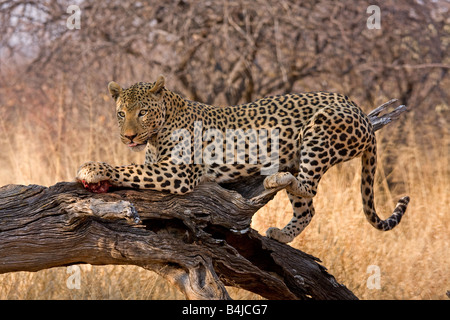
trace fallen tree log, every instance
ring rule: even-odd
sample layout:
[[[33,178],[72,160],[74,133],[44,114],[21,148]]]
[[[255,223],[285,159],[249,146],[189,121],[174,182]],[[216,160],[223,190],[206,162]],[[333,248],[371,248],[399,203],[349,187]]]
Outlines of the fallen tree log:
[[[48,268],[83,263],[95,265],[119,264],[126,265],[137,265],[160,274],[181,290],[188,299],[230,299],[225,286],[234,286],[248,290],[269,299],[358,299],[352,292],[342,285],[319,264],[320,260],[299,250],[260,235],[249,227],[253,214],[273,197],[275,192],[264,191],[262,184],[263,177],[259,176],[223,186],[212,183],[205,183],[199,186],[191,194],[181,195],[145,190],[117,189],[105,194],[92,194],[76,182],[62,182],[50,187],[34,185],[8,185],[0,188],[0,273],[19,271],[36,271]],[[380,117],[378,108],[371,113],[371,120],[377,130],[388,123],[388,118],[397,117],[397,112]]]

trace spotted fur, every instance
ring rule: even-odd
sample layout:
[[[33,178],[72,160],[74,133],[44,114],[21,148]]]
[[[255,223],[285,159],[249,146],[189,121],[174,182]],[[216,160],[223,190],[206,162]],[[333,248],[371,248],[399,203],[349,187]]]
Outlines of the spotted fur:
[[[364,214],[371,225],[380,230],[390,230],[399,223],[409,202],[409,197],[401,197],[391,217],[381,221],[375,210],[373,188],[376,165],[376,139],[371,123],[362,110],[346,96],[335,93],[320,92],[282,95],[266,97],[250,103],[237,106],[217,107],[190,101],[165,88],[165,79],[161,76],[153,83],[138,83],[125,90],[113,81],[107,87],[116,102],[121,141],[136,152],[146,148],[145,163],[140,165],[114,166],[105,163],[87,162],[78,169],[77,178],[87,186],[106,181],[108,185],[157,190],[180,194],[190,192],[202,181],[213,180],[219,183],[230,182],[242,177],[258,174],[268,165],[262,161],[253,164],[250,159],[260,151],[254,148],[246,152],[245,159],[236,160],[232,163],[226,163],[225,155],[215,163],[198,162],[199,150],[194,150],[194,136],[203,134],[210,128],[222,130],[279,129],[279,171],[265,178],[264,187],[268,189],[284,186],[293,208],[293,218],[283,229],[271,228],[267,229],[267,236],[284,243],[292,241],[309,223],[314,214],[313,198],[316,194],[318,183],[327,170],[335,164],[362,156],[362,169],[361,190]],[[190,161],[183,163],[175,163],[172,152],[177,145],[192,149]],[[173,133],[180,129],[186,129],[193,139],[183,139]],[[205,151],[208,143],[203,141],[200,150]],[[104,192],[105,188],[101,187],[92,191]],[[199,120],[202,124],[201,128],[194,126]],[[271,143],[267,137],[267,144],[271,149]],[[251,145],[245,140],[246,149]]]

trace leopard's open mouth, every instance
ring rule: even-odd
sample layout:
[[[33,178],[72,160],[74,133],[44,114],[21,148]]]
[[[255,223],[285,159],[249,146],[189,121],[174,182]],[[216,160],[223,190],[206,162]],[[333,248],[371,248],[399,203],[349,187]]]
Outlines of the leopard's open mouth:
[[[129,143],[127,145],[131,150],[137,152],[141,151],[146,147],[147,143],[147,141],[144,143],[140,144],[135,142]]]

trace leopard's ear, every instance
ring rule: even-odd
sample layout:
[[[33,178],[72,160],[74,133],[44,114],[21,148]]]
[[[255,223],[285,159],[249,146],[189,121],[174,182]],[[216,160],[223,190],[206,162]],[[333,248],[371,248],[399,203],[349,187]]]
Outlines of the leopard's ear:
[[[111,81],[108,85],[108,89],[110,93],[114,100],[118,100],[117,99],[122,91],[122,89],[120,86],[120,85],[113,81]]]
[[[159,94],[164,87],[165,83],[165,78],[163,75],[159,75],[156,81],[154,86],[150,89],[150,93],[155,94]]]

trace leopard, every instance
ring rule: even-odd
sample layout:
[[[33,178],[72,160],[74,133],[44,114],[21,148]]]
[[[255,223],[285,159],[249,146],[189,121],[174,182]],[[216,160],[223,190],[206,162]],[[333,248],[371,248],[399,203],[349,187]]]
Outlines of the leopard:
[[[214,106],[190,100],[177,93],[166,88],[166,78],[160,74],[155,82],[139,82],[125,89],[112,80],[108,85],[108,90],[116,105],[116,113],[121,141],[131,150],[137,152],[145,150],[145,163],[116,166],[103,162],[90,161],[81,165],[77,171],[76,178],[87,190],[100,193],[108,191],[110,187],[124,187],[140,189],[148,189],[182,195],[193,191],[199,184],[209,181],[228,183],[247,177],[264,174],[263,186],[267,190],[282,188],[286,191],[293,210],[292,218],[283,228],[271,227],[266,231],[266,236],[282,243],[292,242],[308,225],[315,214],[313,203],[321,177],[333,166],[361,156],[361,191],[363,211],[368,222],[376,229],[383,231],[391,230],[398,225],[407,208],[410,199],[407,195],[399,199],[391,216],[384,220],[379,217],[374,207],[374,181],[377,163],[377,145],[373,127],[367,115],[347,95],[322,91],[268,96],[252,102],[233,106]],[[229,140],[225,139],[228,130],[237,134]],[[268,153],[274,154],[277,161],[268,161]],[[236,148],[230,148],[234,140]],[[259,133],[252,136],[246,132]]]

